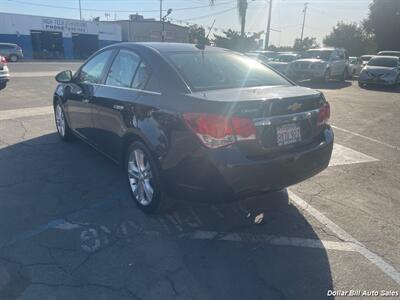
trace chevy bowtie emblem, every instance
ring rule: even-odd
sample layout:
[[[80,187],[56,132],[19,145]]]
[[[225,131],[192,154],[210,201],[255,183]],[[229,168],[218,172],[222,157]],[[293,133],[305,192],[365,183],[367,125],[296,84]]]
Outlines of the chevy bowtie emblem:
[[[291,104],[289,107],[288,105],[288,109],[292,111],[293,112],[298,111],[302,106],[302,104],[298,103],[295,103]]]

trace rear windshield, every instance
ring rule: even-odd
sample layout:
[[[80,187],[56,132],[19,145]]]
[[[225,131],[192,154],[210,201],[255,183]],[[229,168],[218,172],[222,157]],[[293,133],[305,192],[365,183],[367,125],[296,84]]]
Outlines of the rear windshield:
[[[368,63],[369,66],[373,66],[392,67],[397,67],[398,65],[398,59],[392,58],[377,57],[373,57]]]
[[[304,58],[311,58],[318,59],[327,60],[330,58],[332,51],[330,50],[308,50],[310,51],[306,51],[302,56]]]
[[[279,62],[291,62],[297,58],[297,56],[295,55],[281,55],[277,56],[274,60],[274,61]]]
[[[210,52],[198,52],[189,52],[169,53],[169,59],[178,71],[187,82],[193,91],[197,91],[245,87],[267,86],[286,85],[292,84],[266,66],[248,57],[232,53]]]

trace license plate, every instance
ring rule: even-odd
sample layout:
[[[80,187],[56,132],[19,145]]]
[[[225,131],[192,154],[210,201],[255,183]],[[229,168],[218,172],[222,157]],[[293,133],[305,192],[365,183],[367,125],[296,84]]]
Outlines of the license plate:
[[[277,142],[278,146],[282,146],[292,144],[299,142],[301,142],[301,133],[300,126],[299,126],[295,123],[290,123],[292,124],[287,124],[280,126],[277,127]]]

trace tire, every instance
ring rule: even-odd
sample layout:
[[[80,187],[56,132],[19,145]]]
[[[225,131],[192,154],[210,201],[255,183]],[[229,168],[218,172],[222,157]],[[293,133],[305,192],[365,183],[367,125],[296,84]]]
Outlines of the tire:
[[[163,212],[167,207],[168,198],[165,195],[160,173],[160,169],[153,155],[143,143],[139,141],[136,141],[131,143],[127,149],[125,157],[125,171],[127,175],[127,181],[131,196],[136,205],[144,212],[149,214]]]
[[[366,88],[367,86],[367,84],[359,82],[358,83],[359,87],[362,88]]]
[[[330,79],[331,75],[331,73],[329,69],[327,70],[326,70],[324,74],[323,79],[322,79],[324,83],[328,83]]]
[[[6,88],[7,84],[7,83],[5,80],[4,82],[0,82],[0,90],[2,90]]]
[[[62,141],[66,141],[65,142],[73,140],[74,138],[73,134],[67,122],[63,108],[60,103],[61,102],[57,101],[54,106],[55,119],[56,127],[58,134]]]
[[[19,58],[18,57],[17,55],[10,55],[10,58],[9,58],[11,62],[17,62]]]

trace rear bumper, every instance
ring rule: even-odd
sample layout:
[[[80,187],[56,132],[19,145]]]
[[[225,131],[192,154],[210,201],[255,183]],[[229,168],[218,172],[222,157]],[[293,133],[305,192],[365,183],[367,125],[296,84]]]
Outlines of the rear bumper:
[[[214,151],[202,158],[198,157],[195,161],[186,161],[185,168],[175,179],[175,183],[181,195],[198,198],[201,200],[222,201],[249,196],[274,190],[278,190],[303,181],[315,175],[328,167],[332,152],[334,139],[334,135],[332,130],[329,126],[324,132],[324,138],[321,143],[301,148],[290,154],[280,155],[270,159],[260,160],[251,160],[246,157],[235,147]]]
[[[324,76],[324,70],[320,70],[316,69],[314,70],[294,70],[292,73],[293,76],[298,79],[322,79]]]
[[[379,85],[388,86],[397,84],[396,80],[389,81],[383,80],[367,80],[363,79],[365,80],[359,80],[359,83],[362,84]]]

